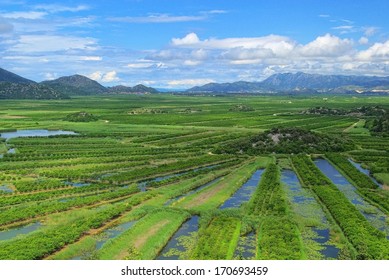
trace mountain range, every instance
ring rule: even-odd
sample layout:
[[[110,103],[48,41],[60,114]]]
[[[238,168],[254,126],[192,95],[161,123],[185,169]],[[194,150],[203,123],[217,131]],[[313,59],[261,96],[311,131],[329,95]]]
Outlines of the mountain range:
[[[54,80],[45,81],[38,83],[15,74],[4,69],[0,68],[0,99],[66,99],[70,96],[81,95],[116,94],[152,93],[159,92],[153,88],[147,87],[143,85],[137,85],[133,87],[121,86],[109,87],[105,87],[93,80],[81,75],[76,75],[61,77]]]
[[[378,92],[389,93],[389,77],[365,76],[326,75],[310,74],[299,72],[297,73],[291,73],[275,74],[261,82],[248,82],[242,81],[231,83],[211,83],[201,86],[194,87],[185,91],[188,93],[267,93],[271,92],[276,93],[280,93],[284,92],[295,93],[301,92],[306,93],[351,93]]]
[[[260,82],[251,82],[241,81],[230,83],[211,83],[191,88],[184,92],[188,94],[214,94],[219,93],[226,94],[246,93],[250,94],[267,93],[296,93],[313,94],[317,93],[350,94],[372,93],[379,94],[389,94],[389,77],[365,76],[325,75],[299,73],[291,73],[275,74]],[[8,71],[0,68],[0,99],[65,99],[77,95],[121,94],[150,93],[158,93],[159,91],[153,88],[142,85],[137,85],[133,87],[129,87],[121,85],[110,87],[106,87],[93,80],[81,75],[75,75],[63,77],[54,80],[44,81],[40,83],[35,82]]]

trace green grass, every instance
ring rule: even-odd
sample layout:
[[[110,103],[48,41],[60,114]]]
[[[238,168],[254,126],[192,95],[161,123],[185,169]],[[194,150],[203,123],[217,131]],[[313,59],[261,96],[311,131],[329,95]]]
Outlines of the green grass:
[[[344,132],[350,133],[348,134],[370,135],[370,133],[368,129],[364,127],[366,120],[362,119],[359,120],[359,121],[344,130]]]
[[[374,175],[379,182],[381,182],[386,185],[389,186],[389,173],[375,173]]]
[[[216,208],[220,205],[226,200],[248,180],[257,169],[262,168],[272,161],[272,158],[260,157],[254,162],[245,163],[244,165],[225,176],[219,181],[213,184],[199,192],[186,197],[173,204],[172,206],[177,207],[188,209],[193,209],[199,211]]]
[[[191,259],[206,260],[206,259],[215,260],[215,259],[226,260],[232,259],[239,239],[241,226],[241,222],[237,219],[229,217],[216,217],[210,224],[206,229],[201,232],[199,239],[196,246],[191,254]]]
[[[185,220],[189,218],[188,212],[169,210],[159,211],[157,210],[138,221],[133,227],[116,238],[106,243],[98,253],[98,258],[107,260],[114,259],[140,259],[147,260],[154,259],[175,232]]]

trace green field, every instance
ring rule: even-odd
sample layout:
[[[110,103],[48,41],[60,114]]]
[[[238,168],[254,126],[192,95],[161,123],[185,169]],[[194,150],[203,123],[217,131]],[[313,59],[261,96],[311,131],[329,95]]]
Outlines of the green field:
[[[22,130],[53,130],[74,131],[76,135],[0,139],[0,259],[154,259],[159,257],[165,246],[171,247],[180,259],[389,259],[389,137],[371,132],[364,125],[372,116],[350,115],[304,114],[307,109],[324,106],[335,109],[350,110],[364,106],[380,106],[389,111],[389,98],[376,96],[182,96],[166,94],[130,95],[75,97],[69,100],[2,100],[0,111],[0,133]],[[271,134],[273,143],[285,145],[284,152],[261,153],[257,147],[268,144],[256,136],[273,128],[308,131],[304,139],[335,139],[331,146],[319,141],[309,155],[289,153],[300,144],[289,139],[283,141],[283,134]],[[360,208],[314,165],[313,160],[318,157],[328,160],[355,188],[355,195],[367,205],[361,214]],[[263,171],[261,178],[251,187],[252,192],[237,206],[226,208],[220,207],[236,194],[258,169]],[[293,186],[280,182],[283,170],[292,170],[298,178],[306,198],[295,198]],[[171,242],[193,216],[199,216],[199,222],[195,230],[178,238],[179,248]],[[69,120],[68,115],[86,112],[95,116],[87,122]],[[386,218],[379,226],[365,214],[373,215],[379,212]],[[370,176],[363,173],[348,160],[371,172]],[[233,147],[234,152],[222,152],[226,147]],[[322,236],[324,229],[329,229],[326,239]],[[371,178],[376,178],[381,185],[375,184]],[[239,143],[245,143],[245,149],[240,149]],[[335,141],[346,141],[341,145]]]

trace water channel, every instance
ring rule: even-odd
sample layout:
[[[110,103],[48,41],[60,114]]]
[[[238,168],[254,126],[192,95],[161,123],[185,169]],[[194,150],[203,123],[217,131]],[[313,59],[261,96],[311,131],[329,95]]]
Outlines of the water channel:
[[[361,172],[370,177],[371,180],[377,185],[381,188],[383,187],[382,184],[381,184],[372,176],[371,175],[369,170],[362,167],[360,163],[354,162],[353,160],[349,159],[348,160],[349,162]]]
[[[43,226],[40,222],[36,222],[31,224],[6,230],[4,231],[0,231],[0,241],[9,240],[14,238],[20,235],[24,235],[35,231],[39,229]]]
[[[150,183],[154,182],[158,182],[174,177],[178,177],[186,174],[190,172],[194,172],[196,171],[208,169],[212,169],[220,165],[218,164],[214,164],[216,165],[211,165],[203,167],[196,168],[188,171],[185,171],[177,173],[161,176],[151,179],[146,180],[144,181],[140,181],[137,186],[140,191],[142,192],[146,192],[148,187]]]
[[[254,192],[258,185],[262,175],[264,171],[264,169],[258,169],[251,177],[251,178],[246,181],[236,192],[219,207],[219,209],[234,208],[239,208],[243,203],[248,201]]]
[[[4,138],[7,142],[10,139],[21,137],[45,137],[59,135],[76,135],[78,134],[72,131],[54,130],[35,129],[33,130],[18,130],[10,132],[6,132],[0,133],[0,138]],[[9,154],[15,154],[16,152],[15,148],[11,148],[6,152]],[[0,158],[3,158],[4,154],[0,154]],[[8,144],[6,144],[7,146],[8,148]]]
[[[45,137],[59,135],[76,135],[78,134],[72,131],[54,130],[35,129],[33,130],[19,130],[11,132],[4,132],[0,134],[0,138],[2,138],[6,139],[6,141],[13,138],[24,137],[34,137],[38,136],[39,137]]]
[[[358,194],[355,187],[333,166],[325,159],[316,159],[314,163],[338,188],[360,212],[372,225],[381,231],[383,231],[389,239],[389,226],[387,222],[387,216],[378,208],[372,205],[365,201],[363,197]]]
[[[305,227],[303,233],[303,240],[311,240],[320,244],[322,248],[319,252],[327,259],[338,259],[339,250],[340,249],[330,243],[330,224],[327,219],[325,214],[320,205],[319,205],[310,191],[302,187],[298,178],[295,172],[291,170],[283,169],[281,175],[281,181],[290,202],[296,215],[302,220]],[[312,223],[315,225],[310,225]]]
[[[180,259],[180,257],[187,249],[185,244],[191,241],[184,239],[186,238],[190,239],[194,233],[198,231],[199,216],[192,216],[189,220],[184,223],[176,232],[159,254],[156,259],[159,260],[176,260]]]

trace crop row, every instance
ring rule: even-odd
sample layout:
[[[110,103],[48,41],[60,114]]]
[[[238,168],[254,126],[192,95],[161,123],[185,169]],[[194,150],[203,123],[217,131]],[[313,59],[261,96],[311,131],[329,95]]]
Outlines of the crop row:
[[[110,156],[88,157],[84,157],[65,159],[40,159],[32,160],[24,158],[20,158],[20,161],[6,162],[0,162],[0,170],[4,171],[9,170],[32,169],[40,168],[45,167],[57,167],[61,166],[63,167],[72,166],[80,164],[86,164],[113,163],[133,161],[140,161],[161,159],[178,158],[193,156],[198,153],[188,152],[187,153],[175,154],[159,154],[155,155],[135,156]]]
[[[258,239],[258,253],[257,258],[262,259],[301,259],[302,255],[302,245],[300,241],[300,233],[292,215],[288,213],[288,206],[285,195],[280,183],[280,175],[279,168],[273,163],[267,167],[257,188],[247,207],[247,211],[250,215],[261,216],[262,220],[259,230]]]
[[[331,153],[327,153],[325,156],[333,163],[345,173],[348,177],[352,179],[353,183],[359,188],[373,189],[377,189],[378,187],[369,177],[361,172],[356,168],[345,158],[339,154]]]
[[[292,156],[293,165],[304,185],[311,188],[326,207],[340,227],[347,238],[357,251],[357,259],[387,259],[389,256],[389,243],[384,234],[372,226],[364,217],[350,202],[340,190],[325,177],[310,159],[310,158],[304,155]]]
[[[184,221],[190,217],[189,213],[184,211],[169,209],[151,212],[136,223],[133,227],[121,234],[117,237],[107,242],[97,253],[99,259],[105,259],[109,260],[116,259],[144,259],[149,260],[155,258],[169,240],[174,233]]]
[[[141,169],[137,169],[130,171],[124,172],[104,178],[104,180],[115,182],[126,182],[131,181],[137,179],[151,177],[155,177],[155,175],[168,173],[174,171],[183,171],[194,168],[199,167],[212,163],[216,164],[216,163],[230,158],[227,156],[221,156],[213,155],[211,156],[207,155],[194,158],[190,158],[186,160],[181,160],[174,163],[166,164],[162,164],[157,166],[145,167]]]
[[[175,182],[181,181],[181,180],[199,176],[199,175],[204,174],[210,173],[212,171],[218,170],[226,168],[237,165],[241,162],[241,160],[235,159],[229,161],[221,163],[217,165],[212,166],[208,166],[180,174],[158,181],[153,181],[147,182],[147,186],[150,187],[159,187],[163,185],[171,184]]]
[[[205,210],[214,209],[219,206],[239,189],[252,175],[261,165],[260,159],[256,161],[248,160],[235,169],[220,180],[208,186],[200,191],[193,194],[187,196],[173,204],[174,207],[180,207],[188,209]]]
[[[73,151],[64,152],[58,149],[50,152],[44,151],[41,153],[27,153],[5,154],[2,161],[12,162],[13,161],[27,160],[54,159],[66,159],[82,157],[85,158],[93,158],[103,156],[127,156],[146,155],[150,155],[169,154],[198,152],[200,149],[192,148],[182,148],[174,147],[148,148],[131,147],[124,149],[125,148],[115,147],[117,148],[104,151],[100,150],[92,150],[81,153],[77,151],[71,152]]]
[[[70,180],[78,179],[82,179],[95,178],[100,174],[104,174],[118,171],[127,170],[132,170],[138,168],[143,168],[150,163],[147,161],[130,161],[121,163],[99,164],[85,164],[70,166],[65,169],[60,167],[52,168],[48,168],[42,169],[37,172],[40,176],[52,177],[57,178],[66,178]]]
[[[128,196],[135,193],[135,192],[139,191],[137,187],[134,186],[129,188],[123,188],[119,190],[101,194],[82,197],[76,197],[62,202],[54,203],[52,201],[31,203],[32,204],[24,204],[4,210],[0,212],[0,226],[16,222],[25,220],[52,213],[57,212],[65,211],[72,208],[79,207],[96,204],[101,202]]]
[[[369,177],[361,172],[357,169],[346,159],[340,155],[331,153],[325,156],[343,172],[345,173],[348,178],[352,181],[354,186],[358,189],[359,193],[366,197],[378,205],[382,208],[389,212],[389,203],[388,196],[387,192],[380,189],[378,187]]]
[[[262,176],[261,180],[253,196],[250,200],[248,207],[247,212],[252,215],[269,215],[284,216],[286,213],[286,202],[284,194],[280,184],[279,177],[279,171],[277,165],[271,163],[266,169]]]
[[[33,193],[25,194],[16,194],[5,196],[0,196],[0,207],[2,207],[19,204],[37,201],[41,201],[49,199],[60,198],[71,198],[72,196],[83,195],[87,195],[96,194],[100,192],[105,192],[113,190],[113,187],[101,184],[94,184],[89,186],[81,187],[69,187],[61,189]]]
[[[207,260],[209,259],[214,260],[219,259],[221,260],[232,259],[233,257],[234,251],[239,239],[240,233],[241,224],[240,220],[232,217],[227,217],[221,216],[213,219],[208,227],[202,231],[197,243],[191,254],[190,259]]]
[[[84,210],[83,214],[79,215],[75,218],[68,218],[65,222],[49,227],[38,232],[27,235],[22,238],[18,238],[7,241],[0,242],[0,259],[9,260],[17,260],[21,259],[28,260],[41,259],[50,254],[79,239],[80,237],[91,229],[99,228],[105,223],[113,218],[117,217],[125,211],[129,211],[134,206],[149,198],[151,194],[141,193],[135,195],[121,203],[117,203],[106,207],[100,210],[93,209],[89,210]]]
[[[184,142],[189,142],[194,140],[198,140],[207,139],[212,137],[219,136],[224,134],[224,132],[206,132],[202,133],[199,133],[192,135],[178,136],[174,138],[164,139],[163,139],[156,141],[149,142],[150,144],[162,146],[169,145],[175,145]]]

